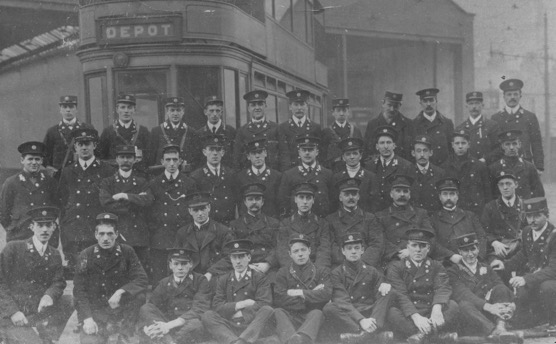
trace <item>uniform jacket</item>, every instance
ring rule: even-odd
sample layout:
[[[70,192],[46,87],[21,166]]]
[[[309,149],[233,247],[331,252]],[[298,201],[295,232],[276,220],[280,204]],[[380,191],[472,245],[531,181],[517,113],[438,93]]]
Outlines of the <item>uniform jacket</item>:
[[[521,158],[514,159],[505,157],[489,165],[490,176],[492,181],[502,171],[508,172],[509,170],[518,180],[518,185],[516,191],[518,195],[525,199],[537,197],[544,197],[545,193],[544,188],[537,170],[533,164]],[[493,181],[491,186],[496,189],[494,194],[499,194],[497,187]]]
[[[218,129],[216,130],[216,134],[223,135],[225,138],[225,153],[222,159],[222,164],[231,167],[235,167],[234,154],[233,155],[234,150],[236,134],[236,129],[230,125],[226,125],[222,122]],[[212,132],[206,123],[203,127],[199,128],[197,132],[202,141],[204,136]],[[203,156],[201,156],[201,165],[206,165],[206,158]],[[202,152],[203,147],[200,147]]]
[[[25,226],[29,223],[30,219],[27,215],[27,211],[32,208],[46,205],[50,206],[59,204],[56,198],[56,181],[43,171],[38,172],[36,176],[36,183],[31,182],[31,174],[22,170],[16,174],[6,179],[0,192],[0,222],[6,231],[7,240],[25,239],[33,235]]]
[[[489,245],[496,240],[500,241],[504,239],[512,240],[520,238],[521,229],[526,223],[524,216],[522,213],[523,207],[523,202],[521,198],[517,197],[512,208],[508,207],[506,203],[501,200],[501,197],[498,198],[487,203],[481,217],[481,222],[487,236],[487,245]]]
[[[240,282],[236,278],[235,271],[231,271],[219,277],[217,283],[215,295],[213,299],[213,309],[224,318],[230,320],[236,312],[235,307],[237,302],[249,299],[255,300],[255,305],[241,309],[245,323],[249,323],[254,319],[257,312],[262,306],[268,306],[272,305],[272,294],[269,281],[266,275],[254,270],[248,269]]]
[[[267,139],[267,144],[266,148],[267,154],[266,162],[267,166],[273,169],[280,169],[280,152],[278,148],[279,137],[278,136],[278,123],[266,120],[261,124],[256,124],[251,121],[238,129],[236,134],[234,146],[233,159],[236,167],[239,168],[244,169],[250,166],[250,162],[246,159],[245,144],[248,142],[255,139]]]
[[[99,158],[103,160],[112,160],[116,158],[116,149],[118,145],[133,145],[142,150],[143,156],[143,164],[147,165],[150,160],[150,156],[152,152],[149,145],[150,136],[148,129],[133,120],[129,128],[126,128],[120,125],[120,121],[116,120],[113,125],[106,127],[101,134],[98,146]]]
[[[378,211],[387,208],[392,202],[390,195],[391,187],[391,183],[388,181],[391,176],[398,174],[408,174],[413,166],[410,162],[395,155],[388,166],[383,166],[379,156],[373,156],[371,159],[365,162],[366,169],[376,174],[377,188],[377,195],[376,210]]]
[[[335,121],[328,127],[323,129],[322,133],[324,142],[329,146],[326,149],[327,153],[325,165],[328,168],[336,172],[335,166],[342,166],[345,164],[342,160],[342,152],[338,146],[339,142],[344,139],[352,137],[363,138],[360,130],[354,123],[346,122],[343,128],[341,127]]]
[[[9,319],[14,313],[21,311],[27,316],[36,313],[41,299],[45,295],[49,295],[55,303],[63,293],[66,286],[66,282],[63,276],[63,270],[60,252],[49,245],[41,258],[34,245],[32,238],[25,240],[19,240],[8,242],[0,255],[0,319]]]
[[[288,215],[293,213],[296,208],[292,191],[295,185],[302,182],[310,182],[316,185],[318,189],[312,211],[319,216],[324,217],[331,212],[331,203],[330,199],[333,191],[333,175],[331,170],[323,167],[317,163],[316,167],[311,171],[307,171],[304,167],[300,165],[292,168],[283,173],[278,195],[278,200],[281,211],[281,215]]]
[[[445,171],[429,162],[429,167],[426,174],[421,173],[417,165],[413,165],[410,175],[414,178],[414,182],[411,188],[411,202],[417,207],[422,208],[430,212],[441,209],[441,204],[439,200],[439,193],[436,187],[436,182],[437,182],[446,176]]]
[[[151,248],[159,249],[174,248],[175,244],[174,240],[178,229],[187,223],[192,221],[191,217],[188,212],[184,201],[185,195],[197,190],[196,182],[182,173],[179,173],[177,178],[171,183],[163,173],[151,181],[149,187],[154,200],[149,209],[149,213],[148,222],[151,234]]]
[[[440,262],[427,258],[425,259],[418,268],[410,259],[405,259],[391,262],[388,267],[386,277],[387,281],[398,294],[398,306],[405,316],[409,317],[413,314],[418,313],[424,316],[428,316],[434,304],[440,304],[444,305],[449,302],[452,291],[447,272]]]
[[[276,244],[276,239],[280,225],[279,221],[271,217],[261,214],[256,217],[249,214],[245,214],[230,223],[231,235],[234,239],[247,239],[253,241],[253,247],[251,253],[251,263],[267,262],[271,264],[273,257]]]
[[[297,136],[306,134],[317,137],[322,139],[322,130],[320,125],[307,118],[304,124],[300,129],[291,117],[289,120],[279,124],[278,130],[280,159],[280,170],[284,172],[302,163],[299,157],[296,139]],[[322,162],[326,160],[326,142],[320,142],[318,159]]]
[[[477,269],[475,273],[462,263],[452,265],[448,270],[448,274],[451,286],[452,286],[452,297],[456,302],[467,301],[472,303],[477,308],[482,310],[485,303],[487,294],[496,286],[504,284],[498,274],[487,264],[481,262],[477,262]]]
[[[94,162],[84,171],[78,162],[64,168],[60,180],[59,187],[60,203],[63,209],[60,222],[62,231],[61,234],[63,242],[95,241],[94,236],[94,229],[96,225],[96,216],[103,211],[99,198],[101,180],[114,174],[114,170],[110,165],[95,158]]]
[[[492,199],[492,188],[490,182],[489,172],[486,164],[474,158],[466,156],[465,159],[460,160],[453,155],[440,166],[445,170],[447,176],[457,178],[460,182],[458,205],[463,209],[473,211],[477,216],[481,216],[485,204]]]
[[[314,265],[310,261],[303,266],[298,266],[292,263],[281,268],[277,273],[274,291],[275,306],[282,308],[290,312],[300,313],[305,314],[315,309],[322,309],[326,303],[330,301],[332,294],[332,283],[330,279],[330,272],[328,268]],[[303,289],[304,298],[296,296],[294,297],[287,295],[287,289]],[[325,286],[322,289],[312,290],[316,287],[321,284]]]
[[[411,153],[413,141],[415,135],[413,121],[399,112],[396,113],[390,123],[387,122],[382,112],[378,116],[370,120],[367,124],[365,134],[366,152],[366,156],[370,157],[378,154],[376,147],[376,129],[381,126],[389,125],[396,129],[398,136],[395,142],[396,143],[395,154],[404,159],[411,161],[413,160]]]
[[[456,127],[456,131],[466,130],[470,136],[469,145],[470,143],[469,154],[476,159],[484,159],[488,163],[492,162],[492,155],[499,147],[498,135],[500,131],[500,128],[497,122],[486,118],[484,114],[482,114],[480,119],[474,124],[472,124],[469,118],[465,121]]]
[[[531,227],[527,226],[524,230],[522,236],[522,244],[521,248],[515,255],[505,262],[505,271],[519,271],[524,272],[523,276],[525,280],[526,284],[530,288],[538,288],[542,282],[556,279],[556,231],[554,226],[549,222],[547,227],[540,237],[535,241],[533,240]]]
[[[522,134],[520,139],[522,146],[522,150],[525,160],[532,161],[537,169],[542,170],[544,169],[544,157],[542,137],[538,121],[537,116],[533,113],[524,109],[520,106],[519,110],[513,115],[508,114],[505,109],[495,114],[490,118],[494,121],[497,122],[500,128],[512,127],[521,130]]]
[[[228,223],[235,218],[237,204],[239,192],[237,182],[235,176],[235,171],[221,164],[220,172],[220,176],[215,176],[206,165],[198,169],[191,173],[190,177],[197,183],[199,190],[211,193],[211,216],[216,220],[223,223]]]
[[[101,181],[99,196],[100,201],[105,211],[118,215],[118,230],[120,235],[120,239],[130,246],[149,246],[150,241],[150,237],[146,214],[148,206],[152,204],[154,198],[145,179],[138,176],[133,172],[127,180],[121,177],[118,171],[114,175],[106,178]],[[118,193],[126,193],[128,196],[128,200],[115,200],[111,197]]]
[[[153,292],[149,301],[153,304],[165,315],[167,319],[172,320],[179,317],[185,320],[199,319],[204,312],[210,309],[212,294],[208,280],[200,273],[190,272],[179,285],[175,281],[173,275],[167,277],[161,280]]]
[[[79,257],[74,278],[74,287],[73,291],[74,303],[80,322],[109,307],[108,301],[117,289],[121,289],[125,291],[122,298],[135,296],[146,291],[148,283],[147,276],[132,247],[124,244],[116,244],[111,250],[104,250],[97,244],[82,251]]]
[[[331,242],[329,224],[325,219],[319,217],[312,213],[304,217],[298,213],[283,219],[280,223],[280,228],[278,233],[275,254],[270,260],[273,267],[280,267],[289,266],[291,262],[289,254],[289,239],[291,235],[296,233],[305,235],[311,244],[311,251],[310,260],[318,266],[330,267],[331,263]]]
[[[169,121],[166,121],[151,130],[149,147],[152,153],[149,161],[149,165],[160,165],[163,157],[163,147],[169,144],[179,145],[180,149],[180,158],[184,160],[189,166],[189,171],[183,171],[185,172],[189,172],[197,168],[200,164],[202,156],[199,135],[195,129],[182,122],[181,121],[176,130]]]
[[[177,247],[186,249],[192,252],[191,256],[193,265],[192,269],[196,272],[203,274],[209,272],[214,275],[220,275],[226,272],[229,265],[220,263],[216,264],[222,259],[228,259],[223,253],[224,244],[231,239],[231,233],[229,228],[214,220],[210,219],[206,224],[202,225],[201,231],[205,231],[205,236],[200,246],[195,233],[198,230],[195,224],[191,223],[179,229],[176,235],[174,243]]]
[[[436,113],[436,117],[432,123],[424,117],[423,112],[420,112],[413,121],[415,133],[415,135],[427,135],[432,139],[433,145],[432,149],[434,153],[430,159],[431,163],[438,166],[442,164],[449,156],[451,149],[451,141],[454,130],[454,125],[452,120],[446,117],[437,111]]]
[[[279,214],[278,193],[282,177],[282,173],[275,169],[272,169],[267,166],[264,172],[257,176],[253,171],[251,167],[246,168],[238,172],[235,177],[236,177],[237,185],[241,186],[250,183],[260,183],[266,186],[264,193],[264,204],[262,210],[264,214],[273,217],[278,218]],[[238,208],[242,214],[247,211],[243,202],[243,198],[238,197]]]
[[[57,169],[60,169],[66,156],[68,148],[72,150],[68,156],[66,163],[66,166],[72,164],[74,161],[73,147],[70,146],[72,140],[70,135],[73,130],[81,128],[93,128],[91,124],[84,123],[76,119],[76,124],[70,129],[62,120],[56,125],[48,129],[43,142],[46,148],[45,166],[52,166]]]
[[[330,226],[332,245],[332,266],[336,266],[340,264],[344,261],[344,257],[341,251],[343,245],[342,236],[348,233],[357,232],[361,232],[364,242],[365,252],[360,259],[369,266],[378,267],[384,250],[384,230],[373,214],[366,212],[359,208],[350,213],[343,208],[331,214],[326,219]]]
[[[359,188],[360,188],[359,194],[360,198],[358,204],[362,209],[368,212],[375,212],[377,207],[378,191],[379,186],[376,178],[376,174],[368,170],[361,167],[353,177],[361,181]],[[331,196],[332,206],[332,210],[338,209],[339,205],[339,199],[338,201],[339,191],[336,186],[336,183],[341,180],[350,177],[346,167],[345,167],[340,171],[333,175],[334,185],[334,191]]]
[[[454,239],[460,236],[471,233],[476,233],[479,241],[479,253],[481,257],[486,257],[486,235],[477,215],[469,211],[463,210],[458,205],[454,211],[449,211],[445,209],[440,210],[433,213],[430,218],[432,225],[435,230],[435,243],[432,255],[435,259],[445,259],[449,258],[453,255],[458,253],[458,247]]]

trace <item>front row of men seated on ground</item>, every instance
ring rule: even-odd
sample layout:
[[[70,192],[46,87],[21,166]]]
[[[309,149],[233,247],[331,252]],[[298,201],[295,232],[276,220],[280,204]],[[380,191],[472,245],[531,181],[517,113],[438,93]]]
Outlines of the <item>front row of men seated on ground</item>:
[[[109,213],[98,214],[95,235],[97,242],[80,253],[74,277],[73,306],[77,312],[81,343],[106,343],[111,335],[117,335],[120,342],[125,343],[133,336],[138,336],[143,343],[198,343],[212,338],[219,343],[312,343],[316,341],[354,343],[391,343],[395,336],[417,344],[429,339],[441,343],[455,342],[458,335],[480,335],[497,342],[514,343],[523,342],[523,333],[509,329],[549,322],[548,330],[556,329],[556,232],[549,222],[547,204],[544,197],[523,201],[528,226],[522,232],[522,247],[509,259],[496,258],[489,264],[479,260],[479,241],[475,232],[456,237],[455,242],[461,261],[455,262],[434,260],[429,255],[436,247],[434,230],[415,226],[405,231],[404,244],[385,268],[369,265],[362,258],[367,254],[365,233],[347,230],[340,238],[338,247],[344,259],[331,270],[319,262],[319,242],[304,234],[293,233],[286,228],[278,228],[275,254],[289,255],[289,260],[276,271],[261,268],[254,260],[256,250],[253,241],[226,236],[227,243],[221,248],[208,239],[221,235],[216,228],[198,228],[192,237],[202,240],[188,244],[202,247],[210,241],[212,254],[205,254],[186,245],[168,251],[168,266],[172,274],[160,281],[148,295],[148,278],[133,248],[118,241],[118,217]],[[52,207],[38,207],[30,210],[32,238],[9,242],[0,255],[0,329],[5,343],[47,343],[57,340],[73,309],[71,299],[62,295],[66,286],[60,253],[47,243],[55,229],[59,209]],[[197,193],[187,196],[188,205],[196,211],[209,206],[209,196]],[[310,200],[315,191],[307,182],[297,188],[296,194]],[[223,273],[203,275],[206,271],[197,268],[219,265]]]

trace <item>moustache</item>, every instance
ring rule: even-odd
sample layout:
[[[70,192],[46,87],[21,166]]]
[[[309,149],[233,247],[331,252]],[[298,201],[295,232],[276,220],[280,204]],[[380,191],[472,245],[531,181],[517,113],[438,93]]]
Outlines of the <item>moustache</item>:
[[[405,198],[407,197],[401,196],[397,199],[400,201],[406,201],[409,199]]]
[[[454,202],[453,202],[449,200],[445,202],[444,205],[450,208],[454,206],[455,205]]]

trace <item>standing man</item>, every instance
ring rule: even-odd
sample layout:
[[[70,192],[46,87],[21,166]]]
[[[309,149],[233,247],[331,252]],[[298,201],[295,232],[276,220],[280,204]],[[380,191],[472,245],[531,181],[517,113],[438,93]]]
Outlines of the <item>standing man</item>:
[[[31,219],[31,230],[34,236],[28,239],[8,242],[0,254],[0,337],[10,343],[20,344],[35,343],[50,343],[58,340],[73,310],[71,303],[71,297],[62,295],[67,283],[64,278],[61,255],[58,250],[47,244],[56,227],[55,222],[58,216],[58,208],[45,206],[30,209],[27,214]],[[33,328],[37,329],[36,333]]]
[[[235,177],[239,185],[243,185],[251,183],[259,183],[265,185],[264,198],[264,204],[262,210],[264,214],[275,218],[279,218],[278,193],[282,177],[282,173],[275,169],[271,168],[266,164],[267,151],[267,139],[255,139],[246,143],[244,150],[249,162],[249,167],[245,168],[237,173]],[[238,206],[240,214],[246,213],[245,204],[242,201]]]
[[[230,125],[224,124],[222,117],[224,116],[223,101],[216,96],[210,96],[205,99],[204,113],[207,118],[207,122],[205,126],[201,127],[198,131],[201,141],[204,141],[204,137],[209,134],[223,136],[225,145],[223,150],[227,153],[221,162],[228,167],[235,168],[236,164],[233,153],[234,151],[234,141],[236,137],[236,129]],[[200,165],[202,165],[205,161],[202,156]]]
[[[61,239],[64,255],[68,262],[68,272],[73,273],[78,256],[81,251],[95,243],[94,231],[96,223],[95,219],[98,214],[102,212],[102,206],[99,199],[99,193],[101,180],[114,174],[114,169],[108,164],[97,159],[94,154],[98,140],[98,132],[94,129],[85,128],[72,131],[72,138],[74,142],[74,148],[77,154],[77,161],[63,169],[58,187],[61,207],[62,209],[60,222],[61,232]]]
[[[266,100],[268,96],[267,92],[260,90],[254,90],[245,94],[243,98],[247,103],[247,110],[249,114],[248,122],[237,130],[234,146],[233,158],[238,167],[242,169],[247,168],[251,165],[245,158],[247,153],[246,149],[248,142],[255,140],[266,139],[266,149],[268,154],[265,158],[265,162],[271,169],[279,169],[280,157],[278,147],[278,124],[272,121],[267,120],[265,111],[267,107]]]
[[[188,173],[199,166],[201,158],[199,144],[199,136],[196,130],[186,124],[183,120],[185,109],[184,100],[180,97],[167,97],[165,100],[165,108],[166,120],[158,126],[153,128],[151,132],[149,148],[152,153],[150,157],[149,166],[153,166],[159,164],[162,159],[164,147],[168,145],[177,145],[180,150],[180,157],[182,161],[179,169],[184,173]]]
[[[482,112],[484,107],[483,100],[483,96],[482,92],[473,91],[466,94],[466,106],[469,113],[468,119],[456,127],[456,133],[465,130],[469,136],[469,155],[474,158],[488,165],[493,162],[496,150],[499,148],[498,142],[499,126],[497,122],[487,118]]]
[[[78,100],[77,96],[71,95],[60,96],[59,106],[62,119],[58,124],[48,129],[43,141],[45,145],[45,154],[46,156],[44,164],[51,173],[51,175],[57,173],[62,168],[72,164],[75,158],[73,148],[73,143],[71,139],[71,133],[73,129],[88,128],[92,128],[92,126],[77,119],[78,109],[77,110]]]
[[[121,340],[128,340],[133,336],[140,307],[145,303],[148,278],[132,247],[125,244],[121,244],[116,241],[119,234],[117,227],[118,217],[109,213],[101,213],[96,218],[97,224],[95,231],[96,244],[87,248],[80,253],[75,275],[73,293],[75,306],[81,327],[80,340],[81,344],[92,343],[106,343],[110,334],[118,334]]]
[[[375,144],[377,140],[376,134],[378,133],[377,128],[385,126],[388,126],[394,129],[396,133],[395,143],[396,147],[394,151],[397,156],[407,160],[411,160],[411,147],[414,135],[413,122],[399,111],[402,103],[403,94],[386,91],[382,103],[382,111],[378,116],[370,120],[367,125],[365,135],[365,142],[367,143],[366,152],[366,157],[371,157],[380,153]]]
[[[273,314],[272,303],[272,292],[268,278],[262,273],[250,268],[252,244],[249,240],[235,240],[227,243],[226,248],[229,252],[229,258],[233,266],[233,270],[219,277],[217,282],[215,295],[213,299],[213,309],[203,314],[202,319],[204,326],[218,343],[227,344],[247,344],[256,342]]]
[[[279,138],[280,164],[280,170],[283,172],[300,165],[301,159],[298,153],[298,148],[296,138],[301,135],[305,135],[315,137],[321,140],[322,134],[322,130],[320,125],[314,122],[309,119],[309,107],[307,101],[311,93],[304,90],[293,90],[285,94],[289,99],[289,109],[292,115],[288,121],[279,124],[278,134]],[[319,160],[324,162],[327,154],[324,147]]]
[[[56,205],[56,181],[45,172],[41,170],[45,152],[46,146],[40,142],[31,141],[22,144],[17,148],[21,156],[22,171],[6,179],[0,192],[0,222],[6,232],[6,241],[29,239],[34,234],[29,231],[31,220],[27,214],[29,209],[39,206]],[[53,237],[52,246],[58,247],[58,230]]]
[[[355,124],[348,121],[350,116],[349,103],[349,99],[332,99],[332,114],[335,119],[334,123],[330,126],[324,129],[322,133],[323,141],[328,144],[326,160],[324,164],[334,172],[337,172],[343,168],[344,164],[342,160],[342,152],[339,146],[341,141],[348,138],[357,138],[362,139],[362,135],[360,129],[355,126]]]
[[[439,166],[448,159],[449,153],[449,149],[451,136],[454,131],[454,126],[453,121],[437,111],[437,95],[440,91],[436,88],[431,88],[418,91],[416,95],[420,97],[420,102],[422,110],[413,121],[416,135],[426,135],[430,137],[432,141],[432,148],[436,154],[431,159],[432,164]]]
[[[526,160],[534,164],[537,170],[542,172],[544,169],[544,155],[542,141],[542,137],[537,117],[534,113],[528,111],[521,107],[520,102],[522,95],[523,81],[516,79],[509,79],[504,81],[500,84],[500,88],[503,92],[503,97],[506,104],[503,110],[493,115],[492,120],[498,123],[501,128],[509,126],[518,128],[522,133],[522,144],[520,152]]]
[[[134,146],[117,146],[116,159],[119,169],[115,174],[102,180],[100,185],[99,198],[104,210],[112,213],[118,216],[118,229],[121,241],[133,247],[141,263],[146,271],[148,271],[150,235],[147,220],[147,207],[151,205],[154,198],[149,188],[146,180],[133,171],[133,166],[136,160],[136,152]]]

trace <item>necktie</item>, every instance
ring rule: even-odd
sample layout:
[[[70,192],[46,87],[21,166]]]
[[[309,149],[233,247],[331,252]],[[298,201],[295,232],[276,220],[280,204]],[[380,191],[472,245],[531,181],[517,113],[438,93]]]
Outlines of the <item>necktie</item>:
[[[212,132],[215,133],[216,133],[216,127],[213,126],[212,128]]]
[[[86,162],[84,162],[83,165],[83,170],[86,170],[87,168],[88,167]]]
[[[169,179],[168,179],[171,184],[174,180],[175,180],[173,176],[171,175]]]

